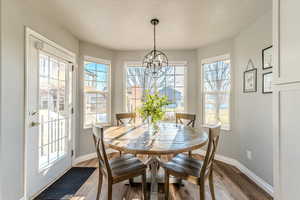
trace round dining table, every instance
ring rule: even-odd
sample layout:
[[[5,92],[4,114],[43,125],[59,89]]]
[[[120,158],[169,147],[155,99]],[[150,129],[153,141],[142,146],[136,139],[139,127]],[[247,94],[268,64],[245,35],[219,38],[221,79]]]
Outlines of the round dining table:
[[[148,158],[145,162],[149,167],[151,175],[151,194],[150,199],[158,199],[158,180],[157,171],[159,164],[161,155],[176,154],[198,149],[204,146],[208,141],[208,133],[203,129],[198,129],[174,123],[159,123],[159,129],[155,130],[151,128],[148,124],[132,125],[116,126],[106,129],[104,133],[104,141],[107,146],[113,149],[126,153],[148,155]]]

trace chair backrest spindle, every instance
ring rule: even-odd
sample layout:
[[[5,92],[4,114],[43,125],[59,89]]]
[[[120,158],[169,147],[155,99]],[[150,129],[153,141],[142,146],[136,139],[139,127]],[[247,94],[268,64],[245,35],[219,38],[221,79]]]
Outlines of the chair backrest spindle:
[[[187,120],[189,120],[186,125],[187,126],[189,126],[194,127],[195,125],[196,115],[194,114],[180,113],[176,113],[176,124],[181,123],[179,124],[184,124],[182,120],[182,119]]]
[[[97,154],[99,164],[99,168],[103,174],[109,176],[107,177],[111,177],[112,175],[111,169],[108,160],[103,139],[104,136],[103,135],[104,131],[102,127],[98,127],[94,126],[93,129],[93,137]]]
[[[202,168],[200,172],[200,176],[204,176],[203,177],[208,174],[209,171],[213,169],[213,164],[214,158],[217,148],[219,140],[221,125],[221,123],[219,123],[213,127],[210,127],[209,130],[209,140],[208,144],[204,161]]]
[[[124,119],[129,119],[128,123],[129,121],[129,123],[133,121],[134,121],[135,124],[136,114],[137,113],[118,113],[117,115],[116,113],[117,126],[123,125],[124,123],[125,122],[121,120]]]

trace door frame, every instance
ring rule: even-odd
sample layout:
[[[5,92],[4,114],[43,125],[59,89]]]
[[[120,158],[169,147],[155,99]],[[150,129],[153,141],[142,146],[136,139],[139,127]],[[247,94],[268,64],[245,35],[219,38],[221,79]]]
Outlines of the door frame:
[[[29,70],[30,55],[29,48],[29,40],[31,36],[32,36],[56,48],[70,56],[73,60],[69,60],[73,63],[74,69],[73,67],[72,88],[73,93],[72,95],[73,103],[73,107],[72,105],[74,111],[71,117],[72,122],[71,133],[70,132],[71,140],[71,149],[72,153],[71,164],[70,168],[74,162],[75,156],[75,146],[76,142],[75,139],[76,133],[75,135],[76,125],[75,121],[76,119],[76,111],[75,113],[77,103],[76,100],[77,87],[76,87],[78,67],[77,64],[76,54],[72,52],[52,41],[28,27],[25,25],[25,102],[24,125],[24,180],[24,200],[28,200],[30,198],[28,194],[28,160],[27,156],[28,142],[29,115],[28,114],[29,111],[28,106],[28,99],[29,89],[28,87],[30,71]],[[45,189],[51,184],[65,173],[63,173],[56,178],[39,192],[37,195]]]

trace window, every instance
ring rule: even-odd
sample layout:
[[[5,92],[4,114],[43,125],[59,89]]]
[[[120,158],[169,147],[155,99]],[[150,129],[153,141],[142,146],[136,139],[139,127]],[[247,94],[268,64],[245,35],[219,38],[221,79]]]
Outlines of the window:
[[[88,128],[93,124],[110,124],[110,61],[103,60],[95,58],[85,57],[84,66],[84,128]]]
[[[208,59],[202,61],[202,81],[203,89],[202,87],[203,93],[203,117],[205,125],[216,124],[219,120],[222,124],[222,129],[230,129],[230,100],[231,82],[230,65],[230,61],[229,54],[225,56],[221,56],[216,58]]]
[[[72,106],[72,95],[71,90],[72,84],[72,78],[71,65],[64,60],[42,51],[40,51],[39,56],[39,112],[39,155],[39,170],[43,170],[49,167],[67,154],[67,142],[71,120],[69,110]]]
[[[175,120],[175,112],[183,112],[185,109],[185,79],[186,63],[171,64],[171,62],[170,66],[164,68],[166,76],[162,77],[157,80],[157,88],[158,92],[164,95],[168,96],[168,98],[171,103],[170,105],[166,106],[166,120]],[[126,112],[137,112],[138,108],[142,105],[143,85],[144,72],[145,68],[140,65],[142,64],[127,64],[126,71]]]

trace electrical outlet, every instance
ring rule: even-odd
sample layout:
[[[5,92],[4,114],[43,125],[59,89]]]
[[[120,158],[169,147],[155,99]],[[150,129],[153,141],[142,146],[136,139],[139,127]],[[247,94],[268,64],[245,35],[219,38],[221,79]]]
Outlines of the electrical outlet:
[[[252,160],[252,152],[249,150],[246,151],[246,152],[248,160]]]

